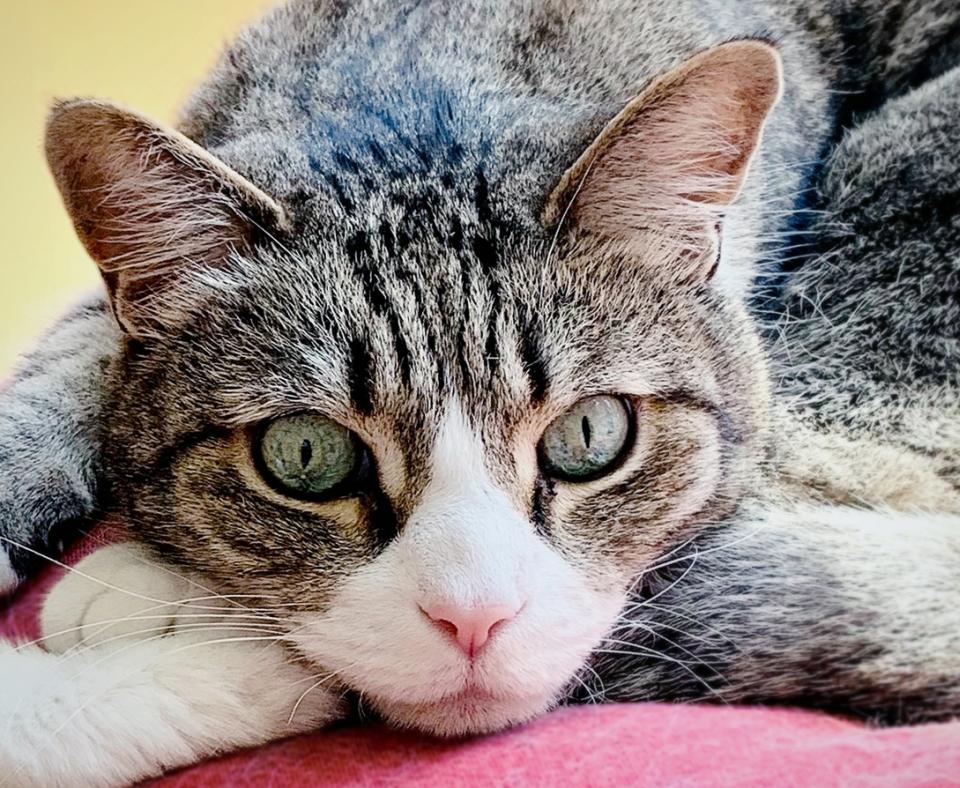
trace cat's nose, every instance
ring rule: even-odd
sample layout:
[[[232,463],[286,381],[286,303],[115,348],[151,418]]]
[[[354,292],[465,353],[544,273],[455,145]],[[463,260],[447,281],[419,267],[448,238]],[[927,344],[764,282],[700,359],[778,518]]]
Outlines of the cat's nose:
[[[436,626],[450,634],[469,659],[473,659],[490,639],[498,628],[515,617],[521,606],[503,605],[498,604],[467,607],[445,604],[433,604],[420,607],[424,613]]]

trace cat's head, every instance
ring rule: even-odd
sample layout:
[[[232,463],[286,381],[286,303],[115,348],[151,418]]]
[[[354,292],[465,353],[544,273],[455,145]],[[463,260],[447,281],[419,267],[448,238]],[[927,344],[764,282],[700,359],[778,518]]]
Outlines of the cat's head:
[[[555,704],[614,623],[637,576],[659,557],[731,509],[762,453],[767,389],[761,353],[743,309],[712,286],[726,210],[736,197],[780,86],[778,56],[764,43],[738,42],[706,51],[654,83],[616,117],[565,174],[557,172],[530,216],[505,214],[481,160],[402,182],[405,193],[388,200],[374,172],[366,198],[326,193],[285,206],[180,134],[108,104],[84,101],[61,104],[51,114],[48,157],[81,238],[102,269],[118,320],[128,333],[125,361],[112,379],[109,460],[118,509],[141,537],[179,565],[205,573],[225,592],[260,595],[287,618],[296,648],[395,722],[446,734],[496,729],[528,718]],[[339,164],[362,185],[364,167],[345,157]]]

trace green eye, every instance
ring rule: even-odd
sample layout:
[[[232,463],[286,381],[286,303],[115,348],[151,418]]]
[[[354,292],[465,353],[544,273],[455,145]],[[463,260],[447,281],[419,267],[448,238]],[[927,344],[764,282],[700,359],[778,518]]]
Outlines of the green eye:
[[[330,497],[347,482],[356,477],[361,466],[364,455],[363,447],[356,435],[335,421],[317,414],[304,413],[278,418],[268,423],[259,436],[255,448],[262,474],[275,487],[292,497],[311,498]]]
[[[600,395],[583,399],[549,425],[542,438],[540,448],[541,463],[548,474],[571,481],[582,481],[597,477],[613,467],[625,452],[632,437],[632,412],[628,403],[622,398],[606,395]]]

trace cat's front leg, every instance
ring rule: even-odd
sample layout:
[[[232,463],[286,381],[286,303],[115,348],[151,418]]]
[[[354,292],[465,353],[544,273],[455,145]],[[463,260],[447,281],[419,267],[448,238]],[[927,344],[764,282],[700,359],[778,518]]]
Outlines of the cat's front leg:
[[[960,515],[915,511],[909,512],[823,505],[759,506],[661,559],[643,580],[641,589],[595,657],[590,695],[612,700],[711,700],[724,702],[793,704],[823,708],[890,723],[942,720],[960,716],[960,613],[954,601],[960,582]]]
[[[100,448],[103,384],[112,360],[118,357],[122,346],[120,333],[104,295],[97,295],[76,306],[42,337],[34,349],[23,357],[8,380],[0,386],[0,597],[8,593],[44,562],[42,556],[59,552],[59,541],[72,537],[72,532],[95,512],[99,492]]]
[[[55,652],[0,644],[0,774],[17,786],[125,785],[222,753],[317,729],[342,716],[344,703],[323,675],[294,659],[283,643],[284,627],[252,607],[242,607],[154,564],[138,547],[116,546],[102,550],[80,565],[50,597],[43,616],[47,641]]]

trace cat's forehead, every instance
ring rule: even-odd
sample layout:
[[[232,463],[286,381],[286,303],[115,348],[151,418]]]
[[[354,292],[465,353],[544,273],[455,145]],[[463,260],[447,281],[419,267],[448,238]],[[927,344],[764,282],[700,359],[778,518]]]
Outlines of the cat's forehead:
[[[224,311],[229,335],[232,325],[257,325],[256,338],[265,348],[262,354],[295,366],[315,365],[347,385],[350,406],[365,416],[384,409],[397,411],[407,399],[432,412],[444,398],[456,394],[480,417],[485,403],[502,415],[514,401],[543,400],[550,386],[549,357],[558,347],[564,327],[572,321],[559,317],[575,298],[562,296],[562,287],[537,266],[537,257],[547,252],[539,242],[503,232],[493,223],[465,219],[458,212],[432,213],[433,222],[412,224],[406,217],[388,213],[370,222],[366,229],[352,229],[338,237],[312,246],[302,243],[291,253],[279,249],[265,274],[251,281]]]

